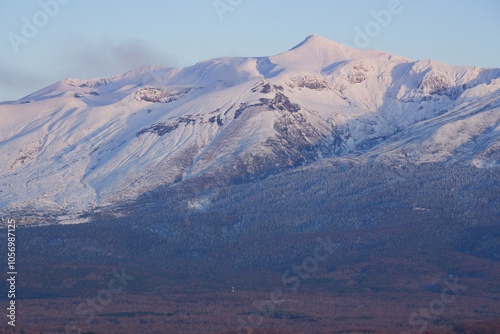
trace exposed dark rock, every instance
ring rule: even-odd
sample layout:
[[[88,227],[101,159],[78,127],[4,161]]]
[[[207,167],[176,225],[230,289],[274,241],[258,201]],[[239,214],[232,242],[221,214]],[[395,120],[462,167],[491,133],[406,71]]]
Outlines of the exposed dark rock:
[[[139,101],[143,101],[157,103],[169,103],[179,99],[191,90],[190,88],[178,90],[163,90],[158,88],[152,87],[145,87],[145,88],[138,90],[135,94],[134,98]]]
[[[179,118],[177,122],[171,124],[167,124],[163,122],[154,123],[154,124],[149,127],[141,129],[141,130],[136,133],[137,138],[138,137],[145,133],[154,133],[158,135],[158,136],[162,136],[169,133],[173,131],[179,127],[179,125],[183,123],[187,125],[190,124],[195,124],[196,120],[196,119],[191,118],[186,116],[187,117],[183,117]]]
[[[271,92],[272,89],[270,84],[266,84],[262,87],[261,92],[262,93],[266,94],[270,92]]]
[[[234,119],[237,119],[248,106],[246,103],[242,103],[239,108],[235,111],[234,115]]]
[[[170,124],[160,123],[156,123],[147,128],[142,129],[136,133],[137,138],[138,137],[143,134],[146,133],[154,133],[158,135],[158,136],[162,136],[175,130],[179,125],[179,123]]]
[[[366,75],[365,75],[362,73],[357,73],[357,74],[349,76],[347,80],[348,80],[349,83],[354,84],[360,83],[366,80]]]
[[[288,97],[281,93],[276,93],[275,99],[271,99],[261,98],[260,101],[263,105],[267,105],[270,109],[275,110],[288,111],[291,113],[297,112],[301,109],[299,105],[291,102]]]
[[[303,88],[308,88],[308,89],[321,91],[322,90],[330,88],[328,84],[325,80],[321,80],[315,77],[306,77],[304,78],[298,78],[294,80],[298,87]]]

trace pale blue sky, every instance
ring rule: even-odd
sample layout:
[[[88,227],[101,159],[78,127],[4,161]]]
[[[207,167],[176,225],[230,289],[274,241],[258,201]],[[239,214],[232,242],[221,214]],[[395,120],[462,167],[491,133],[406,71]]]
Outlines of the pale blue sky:
[[[399,6],[395,6],[397,0],[321,0],[298,1],[290,0],[145,0],[141,1],[123,0],[119,1],[85,0],[26,0],[20,1],[0,0],[0,101],[20,98],[52,83],[69,77],[78,78],[106,77],[146,64],[179,67],[188,66],[205,59],[224,56],[268,56],[288,50],[311,34],[317,34],[346,45],[388,51],[414,60],[430,58],[454,65],[474,65],[486,67],[500,67],[500,0],[466,0],[399,0]],[[383,17],[378,24],[373,14],[392,8],[391,18]],[[44,13],[43,5],[54,1],[65,2],[56,10],[53,6],[46,9],[52,16]],[[357,29],[371,33],[363,39],[356,34]],[[30,30],[25,26],[38,22],[37,31]]]

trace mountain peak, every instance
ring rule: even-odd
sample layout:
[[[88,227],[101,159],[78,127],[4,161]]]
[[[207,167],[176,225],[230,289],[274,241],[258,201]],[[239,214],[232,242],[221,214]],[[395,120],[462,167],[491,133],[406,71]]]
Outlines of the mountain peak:
[[[350,59],[356,58],[356,55],[364,50],[351,49],[329,39],[314,34],[309,36],[303,41],[288,51],[287,51],[270,58],[276,63],[292,69],[320,71],[324,67],[336,62],[344,61]]]
[[[290,51],[293,50],[301,48],[313,49],[324,48],[334,49],[335,48],[346,49],[350,49],[336,42],[321,36],[313,34],[312,34],[307,37],[300,43],[291,49]]]
[[[411,60],[384,52],[376,50],[368,50],[351,48],[331,40],[318,35],[312,34],[300,43],[288,51],[269,58],[273,61],[273,62],[291,70],[308,70],[321,72],[322,69],[335,63],[353,60],[359,60],[366,59],[375,60],[407,62]]]

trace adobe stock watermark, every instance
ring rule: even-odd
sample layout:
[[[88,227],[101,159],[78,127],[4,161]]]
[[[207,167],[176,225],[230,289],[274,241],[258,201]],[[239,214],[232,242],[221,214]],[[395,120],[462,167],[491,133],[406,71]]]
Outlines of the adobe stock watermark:
[[[113,277],[108,283],[108,288],[106,289],[99,290],[95,298],[89,298],[84,302],[80,303],[77,307],[75,313],[85,319],[84,321],[89,324],[93,321],[97,313],[102,311],[104,307],[108,305],[112,302],[113,296],[120,293],[128,286],[129,282],[135,279],[135,277],[127,275],[123,268],[121,274],[114,270],[112,271]],[[75,322],[70,322],[65,325],[65,334],[77,334],[81,333],[81,330]]]
[[[460,291],[464,291],[468,288],[466,286],[458,284],[458,280],[455,276],[453,282],[448,279],[444,282],[445,288],[441,291],[440,298],[436,298],[430,302],[428,308],[421,308],[410,315],[408,321],[410,326],[416,329],[419,334],[427,330],[429,321],[442,314],[445,310],[447,304],[451,304],[456,300],[456,296],[460,294]],[[409,334],[405,331],[401,331],[400,334]]]
[[[367,22],[363,27],[355,26],[354,29],[355,34],[353,40],[354,46],[344,42],[344,45],[361,49],[367,48],[374,39],[379,36],[383,29],[390,25],[394,17],[402,13],[404,9],[404,7],[400,0],[389,0],[385,9],[377,10],[371,10],[370,14],[373,19]],[[410,3],[413,0],[403,0]]]
[[[49,22],[53,18],[58,14],[62,5],[68,4],[72,0],[39,0],[38,4],[41,10],[35,12],[30,18],[24,16],[21,18],[22,26],[19,34],[11,31],[6,35],[15,53],[20,52],[20,46],[28,44],[30,40],[36,37],[41,29],[45,27]]]
[[[255,307],[258,311],[250,313],[245,320],[238,316],[238,325],[237,333],[245,333],[244,330],[250,331],[263,325],[264,317],[270,317],[275,310],[275,306],[286,302],[285,292],[296,292],[300,286],[302,281],[308,278],[317,270],[319,263],[326,261],[333,253],[336,247],[329,238],[325,240],[317,237],[318,244],[314,250],[313,256],[306,257],[300,266],[292,266],[291,270],[286,270],[282,276],[282,282],[284,286],[285,293],[279,288],[270,293],[270,297],[268,300],[252,302]]]
[[[234,11],[236,7],[240,6],[242,4],[243,0],[213,0],[212,4],[218,16],[221,21],[224,21],[226,13]]]

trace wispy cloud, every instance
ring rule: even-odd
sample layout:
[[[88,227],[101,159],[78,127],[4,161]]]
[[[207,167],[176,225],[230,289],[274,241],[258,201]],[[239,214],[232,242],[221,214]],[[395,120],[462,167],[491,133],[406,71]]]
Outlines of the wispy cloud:
[[[31,69],[4,63],[0,63],[0,101],[18,99],[55,82],[71,77],[74,78],[85,79],[99,77],[106,77],[131,70],[142,65],[157,65],[169,67],[177,67],[177,61],[172,57],[156,50],[156,49],[140,39],[131,39],[119,42],[105,39],[98,42],[91,41],[76,37],[70,41],[67,41],[63,46],[55,48],[52,58],[35,71]]]
[[[66,73],[76,73],[72,76],[98,77],[107,76],[130,70],[139,66],[155,64],[155,65],[175,67],[177,63],[173,58],[156,50],[145,42],[138,39],[132,39],[124,41],[118,43],[114,41],[105,39],[99,42],[83,42],[74,40],[67,44],[66,50],[63,54]]]

